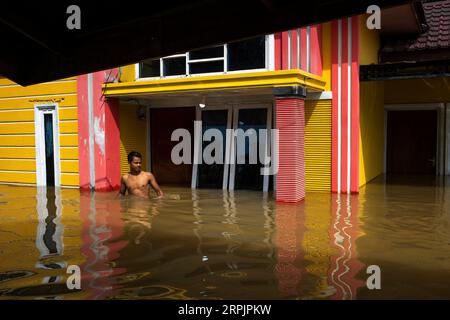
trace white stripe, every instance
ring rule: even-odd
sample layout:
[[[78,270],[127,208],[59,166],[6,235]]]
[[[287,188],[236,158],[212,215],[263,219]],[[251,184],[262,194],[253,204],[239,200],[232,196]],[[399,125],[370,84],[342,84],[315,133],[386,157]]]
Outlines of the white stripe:
[[[291,64],[292,66],[291,61],[292,57],[291,52],[291,30],[288,30],[288,44],[287,42],[288,48],[288,67],[286,68],[291,69]]]
[[[34,121],[14,121],[2,122],[0,120],[0,124],[2,125],[9,124],[13,124],[15,125],[20,124],[17,122],[21,122],[19,123],[22,124],[34,124]]]
[[[77,80],[75,79],[71,80],[62,80],[47,82],[39,83],[39,85],[50,84],[65,83],[70,82],[74,82]],[[0,85],[0,88],[13,87],[22,87],[21,85],[17,84],[9,84],[7,85]]]
[[[341,194],[341,150],[342,144],[341,129],[342,131],[341,124],[341,116],[342,118],[341,111],[341,75],[342,53],[342,22],[339,18],[338,23],[338,88],[337,93],[338,91],[338,97],[336,97],[338,102],[338,148],[337,171],[337,192]]]
[[[89,147],[89,165],[90,181],[90,185],[91,189],[95,189],[95,175],[94,142],[94,112],[93,89],[93,74],[89,72],[88,77],[87,89],[88,93],[88,115]]]
[[[12,100],[24,98],[33,98],[52,97],[59,97],[63,98],[67,96],[74,96],[78,94],[76,93],[62,93],[58,94],[48,94],[29,96],[18,96],[10,97],[0,98],[1,101],[6,100]]]
[[[297,46],[298,64],[298,69],[301,69],[301,30],[299,27],[297,30]]]
[[[33,170],[0,170],[0,172],[11,173],[34,173],[37,171]]]
[[[311,65],[310,56],[310,52],[311,48],[310,43],[310,36],[311,28],[309,25],[307,28],[306,49],[306,54],[307,54],[306,58],[307,68],[307,72],[310,72],[311,70],[311,68],[310,63]]]
[[[4,182],[0,181],[0,184],[3,185],[20,186],[36,186],[36,184],[26,183],[18,183],[8,182]]]
[[[347,124],[348,122],[347,135],[347,193],[350,193],[351,188],[350,187],[351,183],[350,182],[351,174],[350,169],[351,171],[351,111],[352,107],[351,102],[352,101],[351,96],[351,72],[352,70],[351,65],[352,57],[351,53],[352,43],[352,29],[351,16],[348,19],[348,85],[347,91],[348,93],[348,108],[347,115],[348,119]]]

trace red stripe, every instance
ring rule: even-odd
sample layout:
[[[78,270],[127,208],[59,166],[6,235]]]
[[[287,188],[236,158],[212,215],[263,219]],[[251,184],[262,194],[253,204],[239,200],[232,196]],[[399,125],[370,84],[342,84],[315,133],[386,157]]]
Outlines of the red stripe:
[[[331,180],[332,192],[338,192],[337,185],[337,180],[338,148],[338,101],[339,97],[338,86],[338,25],[337,20],[332,22],[332,35],[331,40],[332,44],[332,87],[331,85],[333,98],[332,101],[332,169],[331,171],[332,175]]]
[[[321,33],[319,32],[320,28],[320,26],[313,26],[309,29],[311,30],[310,34],[311,46],[311,73],[319,75],[322,75],[322,69],[321,48]]]
[[[284,70],[288,69],[288,32],[286,31],[284,32],[282,32],[281,39],[281,58],[282,56],[281,63],[282,69]]]
[[[293,29],[292,31],[291,29],[291,69],[297,69],[299,68],[298,64],[298,60],[297,39],[297,29]]]
[[[360,99],[359,94],[360,90],[359,83],[359,16],[352,17],[352,126],[351,130],[352,130],[351,142],[352,148],[351,171],[351,192],[355,193],[359,191],[359,104]]]
[[[348,99],[352,97],[348,97],[348,28],[347,19],[342,19],[342,57],[341,80],[341,137],[342,135],[341,144],[341,192],[347,192],[347,158],[348,146],[347,142],[348,136],[348,127],[349,123],[348,121],[349,117],[348,110]]]
[[[307,33],[306,28],[302,28],[301,31],[301,40],[300,44],[301,56],[301,69],[306,71],[307,69],[307,62],[306,58],[307,54],[307,43],[306,39],[307,37]]]
[[[277,33],[274,35],[275,51],[275,70],[280,70],[281,68],[281,33]]]

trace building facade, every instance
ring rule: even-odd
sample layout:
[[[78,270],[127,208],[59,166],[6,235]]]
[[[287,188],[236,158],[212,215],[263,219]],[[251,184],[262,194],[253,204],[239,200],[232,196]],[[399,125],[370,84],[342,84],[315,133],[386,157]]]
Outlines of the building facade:
[[[67,186],[99,190],[112,190],[119,187],[120,175],[128,171],[127,153],[133,150],[143,153],[144,170],[151,170],[162,185],[176,185],[194,188],[244,189],[264,191],[274,190],[277,201],[294,202],[302,200],[309,191],[345,193],[358,193],[360,187],[383,173],[444,175],[449,173],[448,122],[450,97],[448,68],[449,52],[448,32],[449,0],[420,5],[414,4],[383,10],[381,30],[367,28],[367,15],[348,17],[325,23],[201,49],[50,83],[23,88],[3,78],[0,86],[0,183]],[[240,155],[236,147],[236,139],[226,135],[226,129],[242,130],[278,129],[278,171],[276,175],[261,175],[262,163],[247,163],[250,156],[247,151]],[[208,164],[201,161],[202,151],[213,139],[202,136],[209,128],[223,134],[222,157],[229,162]],[[171,136],[176,129],[183,129],[191,135],[191,163],[175,164],[171,158],[173,148],[180,142]],[[270,154],[270,138],[258,136],[248,138],[248,146],[257,145],[257,150]],[[405,69],[389,69],[395,63],[406,63],[416,66],[426,60],[420,71],[400,73]],[[415,136],[407,129],[417,124],[429,133]],[[428,38],[425,46],[414,48],[410,41],[421,43]],[[436,48],[433,41],[436,31],[439,42]],[[230,160],[240,158],[247,160],[243,164]],[[410,147],[421,143],[425,146],[419,148]],[[429,148],[425,147],[426,141],[432,141]],[[196,121],[201,121],[201,127],[196,127]],[[404,20],[398,23],[398,15]]]

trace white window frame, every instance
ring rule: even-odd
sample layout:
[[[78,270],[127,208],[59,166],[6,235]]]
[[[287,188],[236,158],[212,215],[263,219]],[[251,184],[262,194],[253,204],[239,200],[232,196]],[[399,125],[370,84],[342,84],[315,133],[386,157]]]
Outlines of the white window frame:
[[[135,81],[142,81],[166,79],[171,79],[202,76],[209,76],[229,74],[234,74],[254,72],[265,71],[271,71],[275,70],[275,52],[274,35],[265,35],[265,68],[249,69],[233,71],[229,71],[226,57],[228,53],[228,44],[223,44],[224,49],[224,53],[222,57],[218,57],[210,58],[189,60],[189,52],[164,57],[160,58],[160,75],[163,75],[163,60],[168,58],[185,57],[186,61],[185,74],[181,75],[151,77],[140,77],[140,63],[135,63]],[[224,71],[218,72],[202,73],[190,74],[189,69],[189,63],[209,62],[207,61],[224,61]]]
[[[194,142],[194,153],[196,149],[198,152],[198,154],[194,156],[194,162],[192,168],[191,189],[198,189],[198,165],[196,159],[201,159],[203,150],[201,149],[202,143],[202,134],[200,134]],[[215,106],[208,105],[207,109],[200,109],[198,106],[196,109],[196,121],[202,121],[202,111],[214,111],[227,110],[227,129],[231,129],[232,123],[233,107],[221,105]],[[227,135],[225,137],[225,144],[224,167],[222,186],[222,189],[225,190],[228,188],[229,167],[230,145],[231,142]],[[203,127],[201,131],[203,131]]]
[[[58,111],[59,107],[57,103],[50,104],[35,104],[34,107],[35,129],[36,159],[36,176],[37,186],[47,186],[46,177],[46,168],[45,143],[44,114],[52,114],[53,136],[54,160],[54,169],[55,187],[61,187],[60,151],[59,130],[59,115]]]
[[[263,103],[259,104],[241,104],[233,106],[233,130],[237,130],[238,126],[238,122],[239,110],[244,109],[267,109],[266,129],[272,129],[272,104],[268,103]],[[231,140],[231,147],[230,156],[236,160],[230,165],[229,184],[229,189],[230,191],[234,190],[235,178],[236,162],[237,152],[235,144],[236,144],[236,138],[233,136]],[[269,184],[269,176],[264,174],[263,181],[263,192],[267,192]],[[268,149],[269,145],[269,141],[266,141],[265,145]],[[265,152],[268,150],[266,149]]]

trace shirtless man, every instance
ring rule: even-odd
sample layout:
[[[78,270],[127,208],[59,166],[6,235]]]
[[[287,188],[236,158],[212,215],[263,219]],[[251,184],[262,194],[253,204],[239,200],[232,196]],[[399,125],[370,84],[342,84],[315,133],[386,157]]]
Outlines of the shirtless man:
[[[160,199],[164,195],[158,184],[153,174],[149,172],[141,171],[142,159],[142,155],[138,152],[133,151],[128,154],[128,160],[130,167],[129,173],[121,177],[121,181],[120,194],[125,195],[128,189],[128,194],[148,198],[149,196],[149,189],[148,185],[150,184],[157,194]]]

